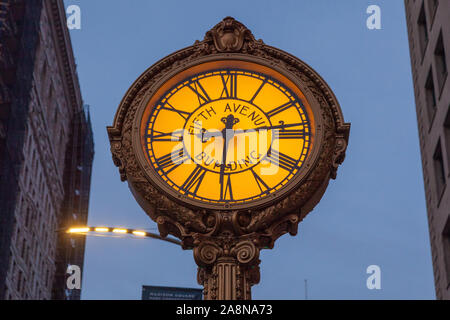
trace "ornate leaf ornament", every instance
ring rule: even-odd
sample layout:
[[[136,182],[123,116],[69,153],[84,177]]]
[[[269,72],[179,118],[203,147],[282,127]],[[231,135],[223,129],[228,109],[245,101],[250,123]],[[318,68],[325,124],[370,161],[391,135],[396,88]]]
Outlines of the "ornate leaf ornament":
[[[239,52],[243,48],[244,40],[247,42],[255,42],[255,39],[252,34],[250,30],[245,27],[244,25],[230,17],[226,17],[223,21],[216,25],[214,28],[207,32],[204,41],[208,42],[211,38],[213,41],[217,52]]]

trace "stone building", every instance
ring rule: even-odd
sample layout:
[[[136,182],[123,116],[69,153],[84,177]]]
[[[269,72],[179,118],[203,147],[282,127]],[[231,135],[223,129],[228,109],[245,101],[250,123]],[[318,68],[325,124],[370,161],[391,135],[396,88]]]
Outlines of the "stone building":
[[[450,0],[405,0],[406,14],[416,106],[425,190],[430,238],[436,293],[438,299],[450,299],[450,135],[450,80],[448,76],[448,67],[450,63]]]
[[[94,151],[91,125],[88,110],[83,106],[69,34],[66,24],[65,8],[62,0],[0,0],[0,299],[80,299],[80,290],[67,290],[65,282],[67,266],[74,263],[82,268],[84,253],[84,237],[69,239],[62,230],[70,225],[85,225],[87,220],[91,171]]]

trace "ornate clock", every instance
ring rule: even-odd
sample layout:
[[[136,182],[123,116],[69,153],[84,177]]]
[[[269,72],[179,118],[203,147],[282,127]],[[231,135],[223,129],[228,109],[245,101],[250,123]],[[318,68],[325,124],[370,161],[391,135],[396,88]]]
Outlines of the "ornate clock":
[[[170,81],[160,88],[156,95],[159,99],[148,103],[141,118],[141,141],[146,161],[150,164],[149,175],[171,197],[196,206],[213,209],[248,208],[274,201],[295,185],[301,175],[303,166],[310,157],[315,133],[313,112],[302,92],[291,82],[278,72],[258,64],[233,60],[219,60],[198,65],[181,72],[173,85]]]
[[[164,236],[171,234],[180,238],[184,249],[193,249],[196,262],[199,266],[198,281],[205,286],[205,299],[249,299],[251,286],[259,281],[259,249],[273,248],[275,240],[284,233],[296,234],[298,224],[318,202],[324,193],[330,178],[335,178],[337,167],[344,160],[350,125],[344,122],[341,110],[335,96],[320,76],[303,62],[291,55],[256,40],[246,27],[229,16],[207,33],[204,40],[170,55],[149,68],[129,89],[120,105],[112,126],[108,128],[114,162],[119,168],[122,180],[127,180],[136,199],[151,218],[158,223],[160,233]]]

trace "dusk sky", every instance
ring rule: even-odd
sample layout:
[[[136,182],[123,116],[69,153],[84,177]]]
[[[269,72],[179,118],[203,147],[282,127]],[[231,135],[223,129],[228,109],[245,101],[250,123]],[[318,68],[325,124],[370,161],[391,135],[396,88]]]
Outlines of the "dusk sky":
[[[261,254],[261,282],[252,289],[253,299],[305,299],[304,280],[308,280],[308,299],[435,299],[412,80],[403,0],[369,1],[362,0],[270,1],[184,1],[66,0],[65,5],[75,4],[81,7],[81,30],[71,30],[71,35],[84,102],[90,106],[95,142],[95,153],[90,200],[89,225],[141,228],[157,233],[156,226],[137,204],[112,161],[106,129],[112,122],[117,108],[126,91],[140,74],[160,59],[203,38],[205,33],[226,16],[231,16],[247,26],[257,39],[295,55],[316,70],[330,86],[340,103],[346,122],[352,122],[347,155],[336,180],[332,180],[322,200],[299,226],[299,234],[295,237],[285,235],[277,241],[273,250],[264,250]],[[201,288],[196,282],[197,268],[191,251],[184,251],[175,245],[156,240],[88,236],[82,287],[82,299],[140,299],[142,285]],[[366,27],[367,7],[374,4],[381,7],[381,30],[370,30]],[[371,264],[381,267],[381,290],[370,290],[366,287],[367,269]]]

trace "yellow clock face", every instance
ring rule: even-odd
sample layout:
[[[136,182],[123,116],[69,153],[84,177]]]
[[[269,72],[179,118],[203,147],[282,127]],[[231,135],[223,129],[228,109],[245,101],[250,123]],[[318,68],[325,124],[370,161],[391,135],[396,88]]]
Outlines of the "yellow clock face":
[[[222,205],[226,207],[243,204],[259,203],[272,199],[287,187],[299,173],[311,152],[314,139],[314,118],[303,93],[286,78],[272,69],[254,64],[227,61],[222,63],[211,63],[196,67],[179,74],[162,86],[148,103],[141,119],[141,137],[142,149],[159,185],[176,197],[189,200],[197,204]]]

